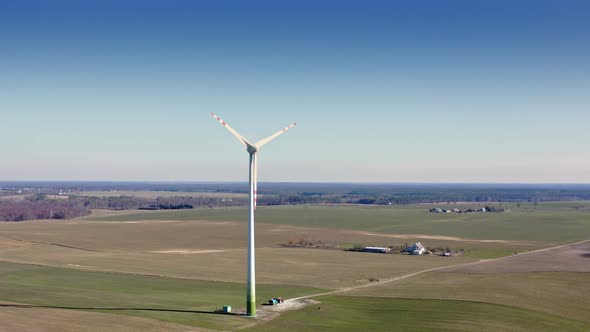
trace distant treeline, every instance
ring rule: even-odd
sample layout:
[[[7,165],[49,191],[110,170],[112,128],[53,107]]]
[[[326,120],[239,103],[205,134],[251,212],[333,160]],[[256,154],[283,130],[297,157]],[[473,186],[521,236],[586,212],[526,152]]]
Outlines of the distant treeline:
[[[384,205],[393,204],[398,205],[422,203],[442,203],[473,202],[477,203],[500,202],[535,202],[590,200],[590,192],[556,192],[547,190],[543,191],[517,190],[489,190],[449,189],[444,191],[434,190],[403,190],[399,189],[390,193],[365,191],[353,191],[345,193],[319,193],[309,194],[304,192],[291,194],[267,195],[258,200],[259,205],[285,205],[308,204],[353,204]]]
[[[213,197],[193,197],[177,196],[169,197],[143,198],[132,196],[96,197],[70,196],[69,200],[74,200],[80,202],[84,207],[92,209],[106,209],[117,210],[140,209],[158,210],[179,209],[189,209],[202,207],[237,206],[247,205],[247,198],[235,198],[229,199]]]
[[[259,205],[308,204],[337,204],[341,203],[362,204],[390,204],[465,202],[532,202],[555,201],[590,200],[590,184],[470,184],[384,183],[263,183],[258,185]],[[0,189],[7,194],[40,192],[47,193],[119,190],[166,191],[213,193],[248,193],[248,184],[233,182],[211,183],[143,182],[5,182],[0,182]],[[214,201],[211,206],[219,206]],[[203,206],[199,203],[194,206]]]
[[[15,221],[37,219],[68,219],[89,214],[91,209],[110,209],[114,210],[143,209],[157,210],[168,209],[187,209],[205,207],[248,206],[248,199],[244,197],[221,198],[217,197],[207,197],[206,193],[247,193],[248,188],[246,183],[169,183],[134,182],[0,182],[0,195],[26,196],[22,200],[0,199],[0,220]],[[259,183],[258,205],[342,204],[398,205],[420,203],[445,203],[470,202],[482,203],[495,202],[530,202],[590,200],[590,185],[562,184],[378,184],[325,183]],[[145,198],[133,196],[93,197],[72,195],[66,198],[68,192],[81,193],[96,190],[149,190],[157,192],[161,190],[185,192],[200,192],[206,194],[195,197],[176,196],[172,197]],[[47,199],[52,195],[60,195],[60,199]]]
[[[21,221],[43,219],[69,219],[90,214],[90,210],[74,201],[64,200],[48,200],[32,198],[33,199],[13,200],[0,200],[0,221]]]
[[[21,221],[43,219],[69,219],[91,214],[91,209],[104,209],[117,210],[140,209],[158,210],[177,209],[189,209],[201,207],[234,206],[247,205],[247,198],[235,198],[228,200],[219,198],[197,197],[160,197],[152,199],[126,196],[112,197],[83,197],[73,196],[56,199],[49,199],[44,195],[31,195],[20,200],[0,199],[0,221]]]

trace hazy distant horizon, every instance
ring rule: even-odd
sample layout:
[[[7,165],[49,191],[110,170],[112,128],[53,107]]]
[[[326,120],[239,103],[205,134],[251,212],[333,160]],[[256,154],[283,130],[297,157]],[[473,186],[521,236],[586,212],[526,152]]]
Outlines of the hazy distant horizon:
[[[313,181],[308,182],[296,181],[263,181],[258,184],[294,184],[303,185],[307,184],[314,185],[365,185],[369,186],[373,185],[377,186],[381,185],[392,186],[485,186],[496,187],[509,186],[507,187],[522,186],[541,187],[545,186],[549,187],[572,186],[590,186],[590,183],[510,183],[476,182],[381,182],[345,182],[325,181],[321,182]],[[68,184],[84,184],[82,183],[96,184],[176,184],[180,185],[185,184],[202,184],[206,185],[211,184],[231,184],[248,185],[248,181],[151,181],[147,180],[143,181],[134,181],[84,180],[0,180],[0,186],[8,184],[36,184],[57,184],[61,183]]]

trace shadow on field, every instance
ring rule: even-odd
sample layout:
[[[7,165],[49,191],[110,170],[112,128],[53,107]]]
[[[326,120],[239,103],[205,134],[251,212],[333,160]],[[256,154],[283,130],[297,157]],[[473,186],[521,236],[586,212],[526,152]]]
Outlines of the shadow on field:
[[[129,308],[121,307],[123,308],[103,307],[79,307],[57,306],[34,305],[18,304],[0,304],[0,308],[4,307],[15,308],[38,308],[53,309],[76,310],[89,310],[112,311],[149,311],[164,312],[187,313],[212,314],[217,315],[230,315],[243,316],[243,313],[227,313],[219,311],[186,310],[180,309],[151,308],[135,308],[127,307]]]

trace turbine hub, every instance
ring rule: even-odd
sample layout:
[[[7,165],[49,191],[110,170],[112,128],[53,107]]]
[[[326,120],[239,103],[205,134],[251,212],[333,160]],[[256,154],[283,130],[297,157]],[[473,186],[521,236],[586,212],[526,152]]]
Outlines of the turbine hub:
[[[249,145],[247,147],[247,151],[251,154],[253,154],[257,152],[258,152],[258,150],[255,146]]]

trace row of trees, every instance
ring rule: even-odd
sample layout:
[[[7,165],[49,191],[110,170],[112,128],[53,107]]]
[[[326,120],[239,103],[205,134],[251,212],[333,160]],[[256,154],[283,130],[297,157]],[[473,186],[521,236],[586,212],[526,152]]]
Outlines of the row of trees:
[[[70,200],[74,200],[80,202],[84,207],[92,209],[109,209],[116,210],[139,209],[150,209],[154,210],[171,209],[189,209],[202,207],[237,206],[242,206],[247,204],[247,199],[243,198],[238,198],[228,199],[216,197],[191,197],[179,196],[169,197],[143,198],[131,196],[119,196],[115,197],[70,197]]]
[[[90,209],[84,207],[66,200],[25,200],[27,199],[19,201],[11,200],[0,200],[0,221],[21,221],[41,219],[68,219],[83,216],[90,214]]]
[[[117,210],[140,209],[158,210],[177,209],[189,209],[202,207],[237,206],[247,205],[247,198],[235,198],[229,199],[206,197],[170,197],[144,198],[128,196],[108,197],[84,197],[72,196],[61,199],[49,199],[44,195],[32,195],[20,200],[0,199],[0,221],[20,221],[42,219],[70,219],[90,214],[90,209],[104,209]]]

